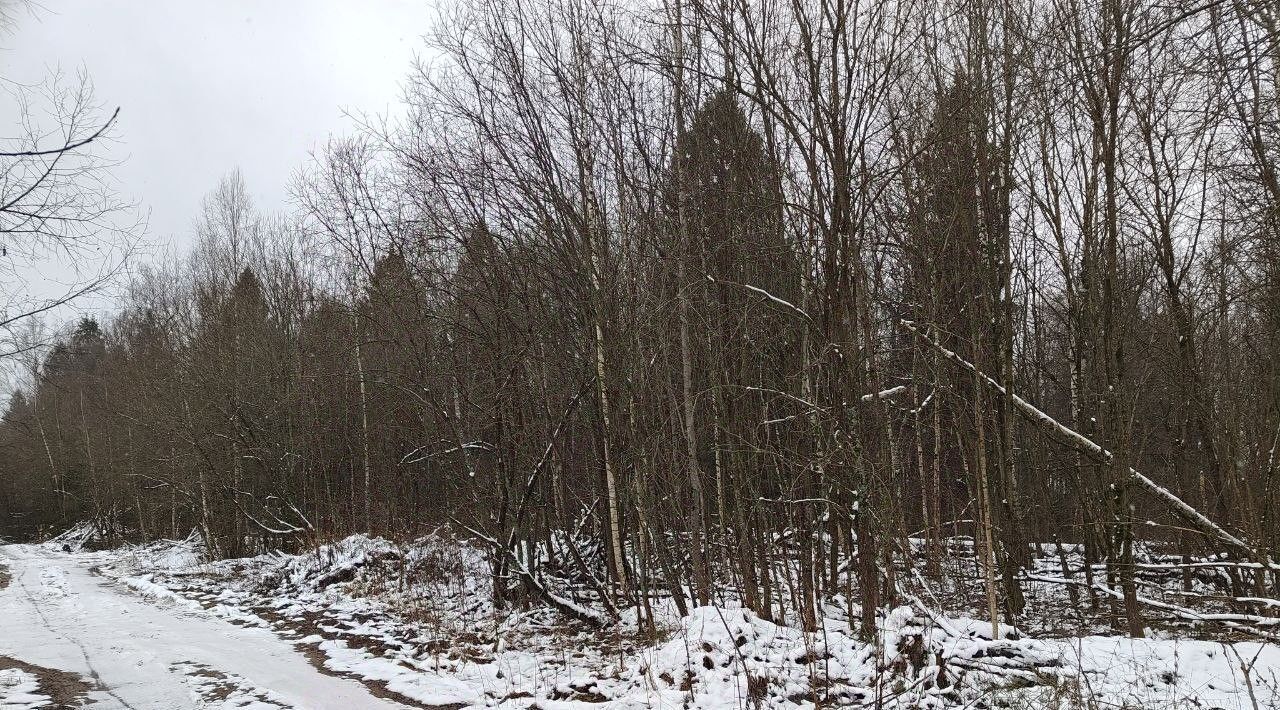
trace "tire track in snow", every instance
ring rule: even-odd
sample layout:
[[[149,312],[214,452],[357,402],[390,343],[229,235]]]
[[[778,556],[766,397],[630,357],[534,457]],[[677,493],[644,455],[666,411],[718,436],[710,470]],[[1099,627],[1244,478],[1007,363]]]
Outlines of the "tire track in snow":
[[[192,677],[182,670],[199,664],[203,674],[226,675],[226,687],[213,690],[250,698],[267,697],[287,706],[317,710],[395,710],[410,706],[377,696],[366,684],[318,672],[291,642],[265,628],[242,628],[211,614],[183,609],[145,597],[88,568],[98,558],[94,555],[68,556],[40,546],[0,546],[0,559],[12,562],[12,572],[22,580],[0,594],[0,614],[13,616],[13,634],[0,633],[0,650],[49,665],[79,668],[86,682],[98,684],[92,695],[107,707],[138,710],[204,707],[208,704],[193,694]]]
[[[129,704],[102,681],[98,671],[93,664],[86,648],[79,640],[55,629],[42,609],[28,586],[23,580],[29,570],[25,567],[14,581],[21,590],[40,620],[42,625],[51,633],[65,641],[69,642],[78,648],[94,682],[95,690],[100,690],[115,700],[127,710],[141,710]]]

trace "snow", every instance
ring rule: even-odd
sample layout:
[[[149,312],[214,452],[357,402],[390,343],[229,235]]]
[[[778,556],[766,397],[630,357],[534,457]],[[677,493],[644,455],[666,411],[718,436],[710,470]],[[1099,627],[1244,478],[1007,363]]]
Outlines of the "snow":
[[[148,545],[127,548],[123,551],[133,562],[139,568],[157,572],[172,572],[190,569],[200,562],[202,546],[199,536],[194,533],[185,540],[161,540]]]
[[[1098,706],[1155,708],[1194,707],[1219,708],[1223,710],[1246,710],[1280,707],[1280,647],[1275,644],[1246,642],[1228,643],[1190,639],[1134,639],[1119,637],[1088,636],[1083,638],[1050,642],[1048,646],[1055,648],[1078,669],[1078,682]],[[1025,692],[1029,698],[1048,700],[1047,690]],[[1251,669],[1247,681],[1241,665]],[[1067,707],[1046,703],[1043,707]]]
[[[122,558],[115,553],[62,553],[51,546],[0,546],[0,560],[11,570],[12,582],[0,592],[0,655],[98,680],[98,688],[89,694],[95,708],[163,708],[171,710],[209,706],[194,693],[182,664],[199,664],[241,681],[244,693],[278,699],[277,707],[296,707],[314,710],[360,708],[387,710],[404,706],[374,697],[360,683],[320,673],[284,639],[262,628],[241,628],[210,614],[136,594],[135,589],[150,589],[153,584],[116,585],[89,570]]]
[[[195,610],[199,610],[203,608],[199,603],[185,598],[163,587],[152,582],[150,574],[138,577],[126,577],[121,580],[124,584],[144,597],[175,606]]]
[[[874,393],[862,395],[861,400],[865,402],[870,402],[883,399],[890,399],[901,393],[907,389],[907,385],[899,385]]]
[[[0,669],[0,710],[21,710],[48,707],[52,704],[51,698],[40,693],[37,676],[16,668]]]
[[[489,602],[488,568],[484,548],[442,532],[408,543],[356,535],[302,554],[200,563],[197,541],[167,542],[115,552],[63,554],[52,547],[0,547],[16,582],[0,594],[0,618],[19,620],[0,637],[0,654],[89,676],[97,671],[106,689],[92,695],[103,707],[402,708],[397,702],[468,707],[629,710],[635,708],[794,708],[818,704],[942,709],[992,705],[1025,708],[1101,707],[1215,707],[1230,710],[1280,705],[1280,646],[1254,641],[1223,642],[1167,635],[1135,640],[1085,630],[1071,638],[1037,637],[1003,623],[1000,638],[992,639],[990,621],[930,608],[904,591],[908,605],[886,611],[870,644],[851,632],[843,600],[831,600],[813,632],[778,624],[731,605],[697,607],[681,618],[670,603],[656,602],[657,634],[641,634],[636,609],[623,609],[619,622],[602,631],[542,607],[495,609]],[[1028,596],[1036,604],[1066,587],[1030,577]],[[9,674],[17,694],[39,692],[32,678]],[[1164,558],[1140,554],[1151,574],[1166,574]],[[1076,562],[1077,545],[1047,546]],[[389,700],[368,695],[368,686],[377,687]],[[1042,573],[1058,563],[1050,554]]]
[[[285,697],[271,691],[255,688],[244,678],[219,672],[199,664],[187,663],[176,663],[171,666],[172,671],[182,674],[203,708],[213,708],[229,710],[277,710],[294,708]]]
[[[325,667],[341,672],[350,673],[365,679],[385,682],[389,690],[429,705],[443,705],[459,703],[466,705],[483,704],[485,697],[480,688],[450,677],[427,672],[390,659],[375,657],[363,651],[351,648],[342,640],[324,640],[317,645],[327,656]]]

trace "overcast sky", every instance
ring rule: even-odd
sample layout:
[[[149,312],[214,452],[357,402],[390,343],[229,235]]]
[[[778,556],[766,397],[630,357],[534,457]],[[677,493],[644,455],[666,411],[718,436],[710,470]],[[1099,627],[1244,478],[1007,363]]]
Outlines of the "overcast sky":
[[[150,211],[150,235],[154,242],[185,248],[201,198],[231,169],[241,167],[250,190],[263,208],[283,208],[291,175],[330,134],[349,133],[351,124],[342,111],[383,113],[398,106],[401,85],[433,15],[431,0],[149,0],[40,0],[36,10],[18,12],[16,25],[0,41],[0,66],[6,78],[32,84],[59,67],[71,74],[83,66],[94,82],[98,99],[108,108],[121,107],[118,149],[125,162],[115,171],[122,192]]]

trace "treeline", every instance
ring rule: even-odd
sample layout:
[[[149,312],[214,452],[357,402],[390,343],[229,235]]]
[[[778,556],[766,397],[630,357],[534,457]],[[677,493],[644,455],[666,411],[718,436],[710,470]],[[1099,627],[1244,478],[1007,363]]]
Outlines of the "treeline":
[[[926,574],[940,575],[944,537],[973,537],[991,615],[1015,620],[1022,611],[1020,572],[1035,541],[1079,542],[1125,599],[1113,609],[1116,625],[1143,633],[1133,569],[1136,540],[1267,563],[1279,544],[1276,453],[1280,432],[1280,30],[1266,2],[962,2],[740,1],[624,7],[596,0],[464,1],[446,11],[430,36],[435,58],[409,75],[404,120],[331,142],[295,182],[297,214],[277,219],[256,211],[234,175],[211,195],[197,223],[199,246],[189,258],[148,269],[109,324],[86,320],[30,365],[30,383],[10,401],[0,429],[0,532],[27,537],[89,519],[123,539],[202,533],[211,555],[234,556],[359,531],[406,536],[449,524],[491,541],[497,600],[525,590],[549,597],[543,576],[573,577],[594,590],[598,613],[671,595],[682,608],[732,595],[765,617],[814,625],[821,599],[843,598],[865,633],[895,589],[894,568],[922,538]]]

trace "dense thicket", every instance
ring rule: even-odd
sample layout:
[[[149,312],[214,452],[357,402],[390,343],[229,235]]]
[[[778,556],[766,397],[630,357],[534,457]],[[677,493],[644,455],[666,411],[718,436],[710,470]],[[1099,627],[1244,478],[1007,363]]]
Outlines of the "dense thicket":
[[[541,588],[544,572],[584,580],[602,611],[671,594],[682,607],[733,595],[763,616],[813,625],[819,599],[843,598],[866,632],[895,589],[894,564],[919,539],[934,576],[945,536],[972,535],[992,617],[1021,613],[1020,571],[1035,541],[1079,542],[1122,597],[1114,622],[1139,635],[1144,626],[1132,572],[1137,541],[1267,563],[1280,547],[1276,455],[1280,432],[1280,96],[1280,39],[1273,7],[1261,2],[861,2],[757,0],[626,9],[595,0],[465,1],[452,8],[431,36],[438,60],[411,73],[405,121],[329,144],[296,182],[297,215],[271,219],[253,208],[235,175],[212,193],[198,222],[200,245],[190,258],[145,272],[111,323],[82,322],[36,361],[0,424],[0,533],[30,536],[89,518],[117,537],[179,536],[197,527],[213,555],[232,555],[356,531],[406,536],[449,523],[492,541],[496,599]]]

